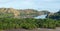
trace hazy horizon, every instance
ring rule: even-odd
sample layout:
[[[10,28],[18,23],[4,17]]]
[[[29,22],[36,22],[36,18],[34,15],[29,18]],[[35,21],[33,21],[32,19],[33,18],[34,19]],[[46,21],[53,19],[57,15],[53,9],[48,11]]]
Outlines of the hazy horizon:
[[[59,11],[60,7],[60,0],[0,0],[0,8],[5,7],[6,8],[10,8],[23,9],[30,9],[43,10],[47,10],[51,12],[55,12]]]

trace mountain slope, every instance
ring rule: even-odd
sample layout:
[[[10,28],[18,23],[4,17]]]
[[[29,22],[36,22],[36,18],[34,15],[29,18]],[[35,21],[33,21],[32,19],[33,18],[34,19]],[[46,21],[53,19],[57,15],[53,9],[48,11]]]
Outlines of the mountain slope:
[[[11,17],[25,17],[30,18],[36,16],[43,15],[49,13],[48,11],[39,11],[32,9],[27,9],[21,10],[23,9],[19,9],[7,8],[0,8],[0,16],[5,17],[8,17],[6,16]],[[4,16],[2,16],[2,15],[3,15]]]
[[[16,10],[12,8],[0,8],[0,15],[1,13],[6,14],[13,14],[15,17],[19,15],[20,14],[19,11]]]

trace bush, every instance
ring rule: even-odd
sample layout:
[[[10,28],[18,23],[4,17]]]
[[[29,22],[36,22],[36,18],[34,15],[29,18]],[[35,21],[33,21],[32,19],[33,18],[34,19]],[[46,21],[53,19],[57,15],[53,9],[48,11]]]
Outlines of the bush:
[[[11,18],[0,18],[0,29],[14,29],[21,28],[28,29],[41,28],[52,28],[52,29],[57,27],[55,26],[59,26],[60,28],[60,20],[57,21],[52,19],[40,19],[28,18],[23,19]]]
[[[39,27],[42,28],[55,28],[56,26],[56,21],[52,19],[39,19],[36,21]]]
[[[56,26],[59,27],[60,27],[60,20],[57,20],[56,22]]]

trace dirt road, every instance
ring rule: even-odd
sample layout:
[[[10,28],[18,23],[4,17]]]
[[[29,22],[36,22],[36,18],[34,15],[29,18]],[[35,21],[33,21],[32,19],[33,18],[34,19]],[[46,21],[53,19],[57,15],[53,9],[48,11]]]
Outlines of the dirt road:
[[[17,29],[5,30],[3,31],[60,31],[60,27],[55,28],[57,29],[52,29],[40,28],[35,29],[31,30],[21,29]]]

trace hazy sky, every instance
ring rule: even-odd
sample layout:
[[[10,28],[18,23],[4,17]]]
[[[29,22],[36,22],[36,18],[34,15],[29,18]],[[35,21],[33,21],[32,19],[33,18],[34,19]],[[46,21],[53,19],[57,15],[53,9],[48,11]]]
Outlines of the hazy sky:
[[[9,7],[13,8],[26,9],[31,9],[44,10],[48,10],[52,12],[55,12],[59,10],[60,8],[60,0],[0,0],[0,9],[1,7],[5,7],[9,8]]]

